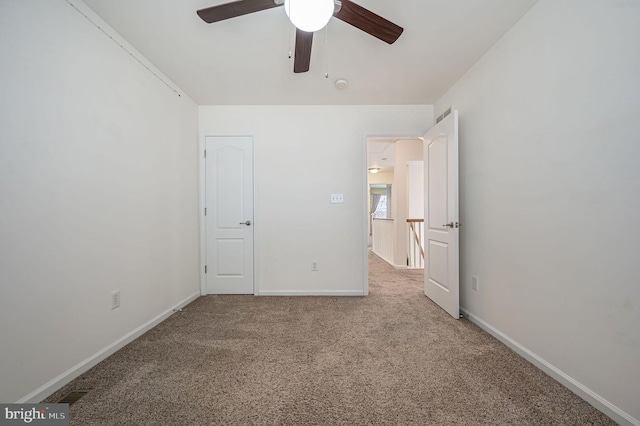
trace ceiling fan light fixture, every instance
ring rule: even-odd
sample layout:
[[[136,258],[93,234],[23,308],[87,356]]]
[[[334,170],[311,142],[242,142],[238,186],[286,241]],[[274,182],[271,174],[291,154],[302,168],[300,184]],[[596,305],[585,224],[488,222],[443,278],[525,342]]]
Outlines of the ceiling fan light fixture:
[[[326,26],[334,12],[334,4],[333,0],[285,0],[285,10],[287,15],[294,26],[299,29],[306,32],[314,32],[319,30]]]

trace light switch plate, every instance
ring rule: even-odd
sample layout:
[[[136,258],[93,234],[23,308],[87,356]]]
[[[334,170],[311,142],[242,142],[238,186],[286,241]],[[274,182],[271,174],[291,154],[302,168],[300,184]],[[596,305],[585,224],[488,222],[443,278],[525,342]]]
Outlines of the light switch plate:
[[[344,195],[342,194],[331,194],[330,201],[332,204],[343,203],[344,203]]]

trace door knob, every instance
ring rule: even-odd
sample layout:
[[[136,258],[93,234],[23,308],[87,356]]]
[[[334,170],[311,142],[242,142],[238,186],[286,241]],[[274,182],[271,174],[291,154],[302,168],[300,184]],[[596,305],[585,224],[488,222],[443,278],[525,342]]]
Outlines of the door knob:
[[[245,221],[247,222],[240,222],[241,225],[245,225],[249,226],[253,223],[249,220]]]
[[[454,224],[455,223],[451,222],[450,223],[442,225],[443,227],[447,227],[454,228]]]

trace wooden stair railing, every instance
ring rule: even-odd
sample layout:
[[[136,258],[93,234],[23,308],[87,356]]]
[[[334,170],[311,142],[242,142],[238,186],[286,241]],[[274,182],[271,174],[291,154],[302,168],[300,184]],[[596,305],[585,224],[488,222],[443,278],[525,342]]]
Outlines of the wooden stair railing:
[[[422,230],[424,219],[407,219],[407,223],[409,224],[409,250],[407,258],[407,266],[414,267],[424,267],[424,259],[425,255],[421,240]],[[418,260],[415,255],[418,251],[420,253],[420,257]],[[414,256],[411,260],[410,258],[412,252]],[[413,244],[413,251],[411,245],[411,244]]]

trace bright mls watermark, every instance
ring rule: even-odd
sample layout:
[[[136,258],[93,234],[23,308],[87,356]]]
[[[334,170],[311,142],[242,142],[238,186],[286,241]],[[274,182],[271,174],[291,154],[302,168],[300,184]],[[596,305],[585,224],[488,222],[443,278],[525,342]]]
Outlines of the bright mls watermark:
[[[31,425],[48,426],[69,426],[69,404],[0,404],[0,426],[9,425],[23,425],[27,424]]]

